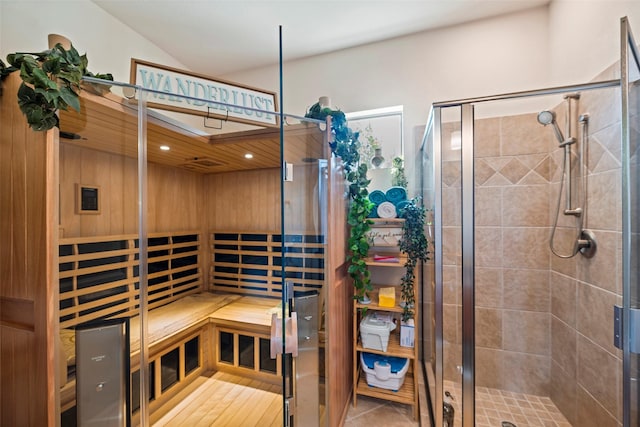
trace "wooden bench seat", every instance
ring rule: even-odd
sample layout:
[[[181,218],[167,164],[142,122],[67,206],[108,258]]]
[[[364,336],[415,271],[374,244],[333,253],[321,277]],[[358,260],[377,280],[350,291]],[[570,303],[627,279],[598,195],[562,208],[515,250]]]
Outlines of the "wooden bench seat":
[[[277,384],[281,383],[281,370],[279,360],[270,360],[268,350],[271,319],[273,313],[280,315],[281,305],[278,299],[203,292],[196,294],[192,294],[150,311],[148,317],[149,363],[154,365],[151,375],[156,377],[150,409],[152,413],[197,377],[206,372],[218,370],[232,373]],[[183,371],[178,375],[180,379],[179,383],[164,391],[161,382],[161,358],[195,337],[199,337],[200,353],[200,367],[187,375]],[[133,373],[139,373],[139,362],[138,358],[140,339],[139,334],[140,320],[138,315],[130,319],[130,335],[131,369]],[[61,330],[62,345],[68,366],[75,365],[75,331],[71,329]],[[61,389],[61,404],[62,412],[75,406],[75,378],[72,377]],[[235,352],[234,358],[225,360],[225,340],[220,340],[220,334],[235,337],[227,351]],[[251,367],[244,362],[249,351],[249,359],[255,361]]]
[[[277,313],[281,318],[281,305],[279,300],[271,298],[253,297],[245,296],[215,311],[211,316],[213,323],[223,326],[233,326],[240,329],[255,330],[268,333],[270,329],[272,314]]]
[[[271,298],[245,296],[221,308],[212,314],[211,319],[213,327],[213,341],[215,345],[213,360],[215,370],[251,378],[277,385],[281,384],[281,364],[279,355],[275,360],[270,358],[270,343],[271,321],[273,312],[281,316],[281,303],[279,299]]]
[[[215,294],[208,292],[204,292],[186,296],[167,305],[154,309],[148,313],[148,340],[151,347],[169,339],[176,334],[189,328],[203,321],[208,321],[211,315],[216,311],[232,302],[242,298],[238,295]],[[75,331],[71,329],[63,329],[61,333],[61,342],[68,365],[75,365]],[[139,353],[140,337],[140,320],[138,315],[130,319],[130,350],[132,355]]]
[[[191,338],[194,334],[203,333],[203,338],[199,346],[204,348],[211,345],[206,342],[209,338],[209,331],[212,314],[217,310],[241,298],[239,295],[215,294],[208,292],[203,292],[196,294],[192,294],[150,311],[148,317],[149,361],[157,360],[165,353]],[[130,349],[132,358],[131,363],[132,372],[139,369],[139,362],[136,357],[139,353],[140,337],[140,320],[138,315],[130,319]],[[75,331],[70,329],[61,330],[61,343],[68,367],[75,365]],[[75,405],[75,379],[71,378],[61,389],[61,406],[63,411]],[[201,350],[201,366],[197,373],[211,369],[210,352]]]

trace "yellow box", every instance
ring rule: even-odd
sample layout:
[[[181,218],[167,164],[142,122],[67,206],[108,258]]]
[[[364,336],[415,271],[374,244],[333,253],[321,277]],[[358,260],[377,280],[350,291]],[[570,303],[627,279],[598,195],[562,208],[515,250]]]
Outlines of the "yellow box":
[[[379,298],[378,305],[381,307],[395,307],[395,287],[387,287],[385,288],[380,288],[379,293]]]

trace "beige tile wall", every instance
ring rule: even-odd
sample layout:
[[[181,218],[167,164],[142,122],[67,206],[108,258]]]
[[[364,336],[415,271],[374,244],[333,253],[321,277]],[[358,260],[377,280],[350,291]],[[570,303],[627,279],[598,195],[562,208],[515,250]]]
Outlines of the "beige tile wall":
[[[561,260],[553,257],[551,265],[551,366],[550,397],[573,425],[588,426],[620,426],[622,402],[620,394],[622,365],[620,351],[613,346],[613,305],[621,302],[621,174],[620,151],[620,103],[619,90],[608,89],[581,93],[579,113],[589,113],[587,217],[585,227],[595,232],[598,246],[596,255],[591,260],[579,255],[569,260]]]
[[[573,426],[618,426],[621,419],[621,354],[612,344],[612,305],[621,301],[621,231],[620,103],[618,90],[605,89],[581,94],[577,115],[588,112],[590,116],[589,129],[587,214],[585,227],[596,233],[598,252],[591,260],[578,255],[570,259],[561,259],[551,254],[548,242],[555,214],[563,156],[551,129],[544,129],[537,123],[536,114],[530,114],[475,120],[476,227],[475,231],[476,269],[476,385],[550,397]],[[461,349],[461,318],[460,151],[444,152],[443,178],[443,220],[445,379],[460,381]],[[569,253],[575,234],[575,218],[560,218],[556,236],[556,251]],[[446,142],[451,131],[460,128],[458,123],[443,126],[443,138]],[[563,108],[558,108],[558,120],[563,130]]]

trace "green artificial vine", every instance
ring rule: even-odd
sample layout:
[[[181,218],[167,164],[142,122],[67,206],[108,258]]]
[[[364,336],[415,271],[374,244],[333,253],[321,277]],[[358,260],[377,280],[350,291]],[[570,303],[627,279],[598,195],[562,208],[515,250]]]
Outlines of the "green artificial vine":
[[[353,281],[355,292],[354,299],[361,300],[368,296],[373,289],[370,278],[370,272],[366,263],[370,245],[367,235],[373,222],[368,218],[374,205],[369,199],[367,187],[371,181],[367,179],[367,164],[360,161],[359,148],[360,150],[359,132],[354,132],[348,127],[346,117],[342,111],[329,108],[322,108],[318,102],[310,108],[305,117],[321,120],[325,120],[330,115],[332,119],[331,124],[332,141],[330,145],[333,155],[341,158],[349,186],[350,205],[347,219],[350,226],[350,236],[348,240],[349,255],[346,259],[349,263],[348,272]]]
[[[6,67],[3,62],[0,66],[2,78],[15,71],[20,71],[20,76],[23,81],[18,91],[18,103],[30,127],[37,131],[45,131],[59,125],[59,119],[56,113],[59,109],[66,110],[70,107],[79,112],[80,108],[79,92],[81,88],[81,81],[84,76],[94,77],[106,80],[113,80],[113,76],[109,74],[94,74],[87,70],[88,59],[86,55],[80,55],[72,45],[68,51],[60,44],[56,44],[53,48],[37,53],[13,53],[6,56],[10,67]]]
[[[401,216],[405,219],[402,231],[402,236],[399,242],[400,251],[407,255],[407,260],[405,264],[405,273],[401,280],[401,289],[402,299],[404,303],[402,320],[406,321],[413,317],[413,310],[415,302],[414,284],[415,276],[415,271],[419,261],[423,262],[429,259],[428,244],[424,231],[425,221],[425,208],[422,206],[420,198],[415,198],[401,210]]]

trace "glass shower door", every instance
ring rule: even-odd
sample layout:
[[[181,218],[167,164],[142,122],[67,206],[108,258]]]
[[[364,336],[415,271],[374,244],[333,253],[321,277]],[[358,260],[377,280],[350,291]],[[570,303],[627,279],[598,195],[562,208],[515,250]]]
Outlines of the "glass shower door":
[[[324,325],[326,244],[327,208],[327,146],[325,134],[325,123],[304,120],[299,123],[285,126],[282,131],[282,156],[283,160],[282,179],[282,279],[284,283],[283,307],[289,307],[293,321],[297,321],[297,327],[292,336],[285,334],[286,346],[293,349],[283,367],[284,377],[285,423],[292,420],[286,414],[293,417],[292,425],[319,426],[325,423],[324,351],[325,331]],[[290,117],[286,121],[290,123],[298,119]],[[297,339],[297,344],[288,341]]]
[[[638,381],[640,377],[640,343],[637,324],[640,320],[640,288],[638,259],[640,255],[640,197],[638,185],[640,181],[640,161],[637,151],[640,141],[640,130],[637,125],[640,115],[640,54],[631,32],[627,18],[621,18],[621,55],[622,123],[623,213],[623,307],[622,314],[623,384],[623,416],[624,426],[638,425],[640,421],[640,397],[638,387]]]

